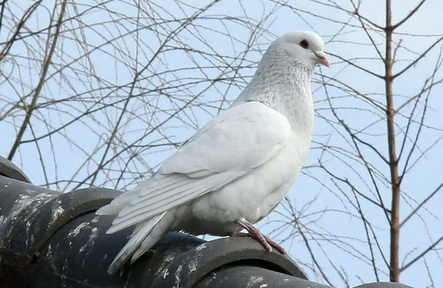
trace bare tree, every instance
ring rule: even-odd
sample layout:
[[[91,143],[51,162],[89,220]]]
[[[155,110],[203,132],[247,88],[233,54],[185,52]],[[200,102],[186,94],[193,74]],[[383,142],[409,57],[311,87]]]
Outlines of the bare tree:
[[[413,285],[437,287],[443,265],[441,258],[442,233],[439,202],[442,197],[441,152],[443,134],[441,112],[443,31],[436,25],[419,30],[422,20],[431,16],[436,5],[424,0],[396,7],[388,0],[382,6],[374,1],[294,1],[264,0],[260,2],[211,0],[198,2],[170,0],[154,1],[68,1],[64,0],[42,1],[9,0],[0,3],[0,151],[24,169],[36,183],[55,189],[67,191],[93,185],[127,189],[149,176],[164,159],[202,124],[227,107],[249,80],[263,51],[276,34],[300,28],[316,30],[327,40],[326,47],[333,64],[330,70],[317,73],[313,87],[316,110],[316,133],[309,161],[294,192],[269,220],[272,234],[290,246],[292,254],[310,274],[333,286],[355,285],[359,282],[405,280]],[[418,272],[422,282],[411,281]],[[288,18],[295,23],[288,28]]]
[[[66,190],[92,185],[124,188],[138,179],[148,177],[160,160],[150,160],[150,156],[173,149],[197,128],[201,119],[208,119],[229,105],[227,97],[233,97],[247,82],[258,57],[251,49],[255,38],[266,34],[262,23],[246,16],[230,17],[210,13],[217,1],[209,1],[200,7],[192,7],[184,2],[174,1],[167,3],[121,1],[71,2],[66,1],[44,2],[32,2],[25,8],[22,2],[6,1],[2,4],[2,31],[7,37],[2,42],[1,60],[2,66],[2,107],[0,118],[8,135],[3,148],[8,158],[21,163],[26,171],[27,165],[32,167],[33,176],[49,187]],[[213,46],[209,41],[224,41],[225,45]],[[162,8],[164,4],[173,9],[173,14]],[[183,134],[173,136],[170,131]],[[67,159],[69,153],[76,157]]]
[[[372,269],[373,279],[379,281],[386,280],[386,274],[392,282],[400,282],[400,275],[409,275],[408,281],[419,275],[423,287],[425,275],[429,277],[427,285],[433,288],[441,279],[437,271],[442,269],[440,252],[443,230],[434,228],[441,225],[437,197],[441,197],[442,177],[431,173],[440,164],[428,158],[441,157],[442,126],[438,116],[440,110],[431,104],[441,102],[443,32],[415,31],[410,28],[418,24],[427,14],[419,16],[427,1],[420,1],[394,17],[396,10],[390,0],[386,0],[384,6],[373,8],[383,10],[384,22],[368,9],[366,1],[311,1],[327,10],[323,15],[337,15],[322,18],[341,27],[332,35],[328,48],[334,43],[346,43],[346,50],[332,53],[337,60],[334,70],[340,70],[333,76],[319,75],[320,84],[317,107],[318,117],[324,125],[330,125],[332,132],[317,138],[317,156],[306,171],[323,191],[311,198],[320,202],[312,212],[306,207],[304,213],[298,213],[291,200],[287,201],[283,214],[290,215],[277,230],[287,229],[291,225],[297,227],[286,238],[299,234],[312,258],[311,268],[332,285],[328,265],[346,285],[350,276],[370,280],[359,270],[353,275],[331,256],[337,248],[351,257],[352,265],[359,266],[358,262]],[[326,210],[324,196],[329,193],[336,197],[337,205],[332,202]],[[286,5],[298,15],[311,15],[311,11],[302,11],[300,7]],[[330,221],[349,227],[354,230],[331,229]],[[350,52],[354,54],[350,57],[345,54]],[[326,256],[328,261],[319,261]]]

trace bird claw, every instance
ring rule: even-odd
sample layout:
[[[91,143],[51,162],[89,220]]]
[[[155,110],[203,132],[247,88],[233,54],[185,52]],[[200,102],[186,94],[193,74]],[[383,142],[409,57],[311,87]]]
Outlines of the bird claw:
[[[267,250],[271,252],[273,247],[282,254],[287,254],[286,250],[277,243],[271,239],[266,235],[260,232],[259,229],[255,228],[250,222],[245,219],[241,219],[237,221],[236,222],[248,231],[247,233],[239,232],[236,233],[235,236],[246,237],[250,237],[255,239]]]

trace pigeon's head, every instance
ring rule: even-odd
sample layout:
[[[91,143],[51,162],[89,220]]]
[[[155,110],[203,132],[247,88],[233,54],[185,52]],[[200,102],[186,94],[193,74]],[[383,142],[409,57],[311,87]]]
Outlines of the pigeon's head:
[[[275,40],[269,49],[275,49],[287,55],[296,61],[312,67],[318,64],[321,64],[329,67],[329,62],[323,50],[324,48],[324,43],[321,37],[317,34],[313,32],[309,31],[294,31],[286,34]]]

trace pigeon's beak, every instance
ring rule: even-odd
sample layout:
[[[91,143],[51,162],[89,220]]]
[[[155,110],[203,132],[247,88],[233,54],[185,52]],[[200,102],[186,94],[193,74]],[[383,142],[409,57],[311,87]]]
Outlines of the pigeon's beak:
[[[322,51],[317,51],[313,53],[318,57],[318,63],[322,64],[328,67],[330,67],[330,64],[327,58],[325,53]]]

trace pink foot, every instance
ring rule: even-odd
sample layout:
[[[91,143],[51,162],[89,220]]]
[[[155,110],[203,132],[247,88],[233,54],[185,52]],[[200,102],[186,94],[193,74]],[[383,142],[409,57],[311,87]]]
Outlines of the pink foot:
[[[255,239],[261,243],[266,250],[271,251],[272,251],[272,247],[273,247],[278,250],[281,254],[286,254],[286,252],[284,248],[274,241],[267,236],[263,234],[248,221],[246,219],[242,218],[241,219],[236,221],[236,223],[240,225],[249,232],[247,233],[243,233],[239,232],[235,234],[236,236],[245,237],[250,237]]]

